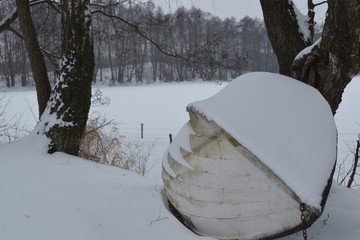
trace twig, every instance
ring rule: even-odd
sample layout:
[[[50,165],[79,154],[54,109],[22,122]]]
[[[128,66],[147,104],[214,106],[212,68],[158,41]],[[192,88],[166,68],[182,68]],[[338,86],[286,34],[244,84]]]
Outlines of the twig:
[[[121,189],[122,186],[119,180],[117,179],[119,178],[115,178],[115,179]]]
[[[157,219],[151,221],[150,224],[150,228],[154,222],[156,222],[168,219],[167,217],[161,217],[161,206],[160,204],[159,213],[159,217],[158,215]]]
[[[314,4],[315,7],[323,4],[327,3],[327,1],[322,1],[324,2],[321,2]]]
[[[36,118],[31,106],[30,105],[27,99],[28,98],[25,98],[26,104],[27,102],[27,107],[29,108],[32,115],[36,123],[38,123],[38,122],[37,118]]]
[[[39,4],[43,4],[45,3],[58,13],[61,13],[60,6],[57,2],[48,0],[35,0],[30,2],[30,6],[34,6]]]
[[[0,32],[4,31],[5,30],[11,30],[9,29],[11,24],[16,20],[18,16],[17,9],[15,8],[12,12],[12,13],[5,17],[6,18],[0,21]]]
[[[359,135],[359,140],[355,141],[357,142],[357,144],[354,156],[354,164],[352,170],[352,174],[351,172],[350,178],[347,185],[348,188],[351,188],[351,186],[354,181],[354,177],[355,177],[358,165],[359,157],[360,141],[360,133]]]

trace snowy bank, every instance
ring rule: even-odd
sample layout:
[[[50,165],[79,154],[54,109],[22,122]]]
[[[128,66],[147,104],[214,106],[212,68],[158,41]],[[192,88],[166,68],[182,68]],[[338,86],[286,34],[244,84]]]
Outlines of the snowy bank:
[[[118,168],[106,166],[61,153],[50,155],[45,152],[46,140],[38,136],[30,136],[16,143],[0,145],[0,240],[17,240],[26,239],[30,240],[41,239],[62,240],[67,239],[72,240],[86,239],[90,240],[147,239],[197,239],[198,237],[184,227],[171,215],[163,201],[161,192],[162,186],[156,183],[127,171]]]
[[[160,179],[161,164],[160,159],[168,145],[168,133],[175,134],[188,119],[185,109],[187,104],[196,100],[206,98],[218,92],[225,84],[220,86],[210,82],[185,83],[122,87],[102,88],[104,95],[111,98],[111,106],[96,108],[110,119],[115,119],[123,124],[118,126],[126,136],[138,136],[140,123],[145,123],[145,140],[151,142],[158,138],[150,160],[156,163],[146,178],[115,168],[100,165],[63,154],[48,155],[44,153],[43,145],[40,140],[29,138],[13,144],[0,144],[0,240],[17,240],[62,239],[77,240],[81,239],[106,240],[118,239],[131,240],[210,239],[198,236],[189,231],[168,212],[162,200],[159,191],[163,186]],[[360,192],[351,190],[333,184],[323,215],[308,230],[308,239],[321,240],[358,240],[360,233]],[[343,99],[336,117],[341,145],[346,135],[348,141],[356,139],[359,126],[355,123],[360,119],[359,111],[354,111],[358,105],[359,100],[360,78],[356,77],[345,91]],[[22,115],[28,129],[33,129],[35,122],[28,106],[33,107],[33,112],[37,112],[36,95],[35,91],[6,92],[6,98],[12,98],[6,113],[10,119],[14,114]],[[300,232],[281,239],[284,240],[304,240]],[[339,160],[348,153],[345,144],[340,152]],[[88,207],[77,210],[83,205]]]

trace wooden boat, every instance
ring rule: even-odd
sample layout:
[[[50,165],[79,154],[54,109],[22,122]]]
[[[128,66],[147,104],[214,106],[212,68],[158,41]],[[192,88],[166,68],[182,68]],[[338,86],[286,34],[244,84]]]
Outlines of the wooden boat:
[[[301,230],[303,226],[308,227],[320,216],[324,208],[331,184],[336,160],[337,132],[331,111],[326,102],[316,90],[293,79],[274,74],[262,73],[255,73],[245,75],[233,81],[218,94],[206,100],[193,103],[187,107],[191,120],[183,126],[164,156],[162,176],[165,186],[165,192],[171,206],[180,216],[185,224],[197,234],[222,239],[274,239]],[[269,113],[280,116],[269,122]],[[289,105],[300,109],[287,109]],[[312,114],[320,115],[309,120]],[[311,139],[309,144],[303,140]],[[293,106],[300,102],[302,106]],[[229,103],[237,107],[229,107]],[[304,209],[300,210],[301,203]],[[318,141],[323,141],[314,145]]]

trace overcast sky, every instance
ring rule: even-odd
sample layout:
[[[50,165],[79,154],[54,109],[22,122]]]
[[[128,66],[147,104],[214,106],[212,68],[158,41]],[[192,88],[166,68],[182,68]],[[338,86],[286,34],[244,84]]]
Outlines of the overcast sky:
[[[253,18],[263,18],[262,12],[259,0],[154,0],[155,3],[160,5],[164,10],[169,9],[175,9],[181,6],[184,6],[188,8],[192,6],[199,8],[214,15],[218,16],[221,18],[230,17],[234,17],[237,19],[241,19],[247,15]],[[307,10],[307,0],[294,0],[300,10],[305,14]],[[327,7],[325,3],[323,6],[319,6],[316,10],[320,12],[316,20],[321,20],[325,13]],[[315,0],[314,2],[319,2]]]

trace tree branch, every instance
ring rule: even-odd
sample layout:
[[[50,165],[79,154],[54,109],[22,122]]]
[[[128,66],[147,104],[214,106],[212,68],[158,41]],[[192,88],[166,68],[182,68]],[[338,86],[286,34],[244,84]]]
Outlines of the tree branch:
[[[15,8],[12,12],[12,13],[6,16],[0,23],[0,32],[3,32],[5,30],[10,30],[11,32],[10,28],[12,27],[10,27],[12,23],[16,20],[18,16],[17,9]]]
[[[357,142],[357,144],[354,156],[354,162],[352,172],[350,176],[350,178],[347,185],[347,188],[351,188],[351,186],[354,181],[354,180],[356,173],[358,165],[359,159],[360,140],[360,133],[359,136],[359,140],[355,141]]]
[[[54,1],[48,0],[32,0],[34,1],[30,1],[30,6],[33,6],[46,3],[48,5],[58,13],[61,13],[60,7],[58,3]]]
[[[106,4],[107,5],[96,3],[91,3],[90,6],[93,7],[97,7],[101,9],[105,8],[114,7],[115,7],[126,2],[128,2],[128,0],[123,0],[121,1],[120,1],[112,3]]]
[[[21,39],[23,39],[23,37],[20,33],[10,26],[9,26],[7,30],[11,31],[13,33]]]
[[[308,20],[309,28],[308,26],[310,33],[311,39],[312,41],[314,36],[314,32],[315,20],[314,22],[315,14],[315,10],[314,12],[315,5],[312,0],[308,0],[308,12],[309,22]]]
[[[2,20],[0,22],[0,32],[7,30],[12,32],[20,38],[23,39],[23,36],[10,26],[18,18],[18,14],[16,6],[12,11],[13,12],[8,15]],[[34,6],[39,4],[43,4],[45,3],[49,5],[51,7],[57,12],[60,13],[60,11],[57,3],[50,0],[35,0],[30,2],[30,6]]]
[[[314,4],[314,7],[316,7],[323,4],[327,3],[329,1],[325,1],[321,2]]]
[[[45,55],[52,65],[57,69],[58,67],[58,61],[54,60],[54,58],[55,58],[59,59],[60,58],[52,54],[45,50],[46,49],[41,48],[41,52]]]

